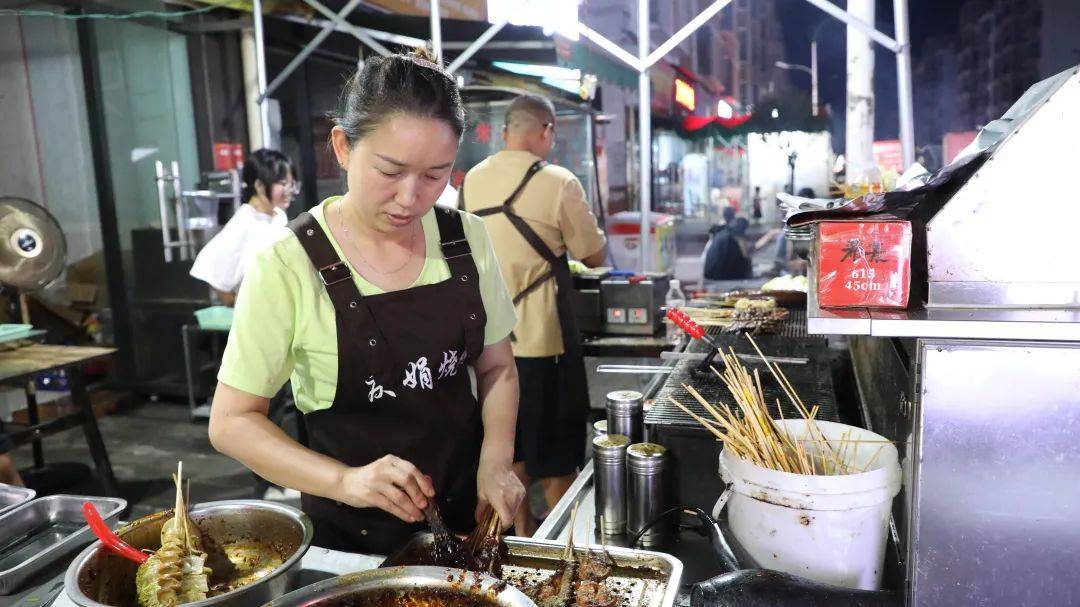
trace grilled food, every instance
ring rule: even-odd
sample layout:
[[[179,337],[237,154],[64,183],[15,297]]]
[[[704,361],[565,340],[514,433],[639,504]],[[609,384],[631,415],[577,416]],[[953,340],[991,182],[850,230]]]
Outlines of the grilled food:
[[[205,600],[209,591],[209,579],[212,572],[206,565],[207,554],[202,550],[202,539],[200,530],[188,516],[183,493],[181,461],[173,478],[176,486],[176,500],[173,517],[162,526],[161,537],[161,547],[145,562],[139,566],[136,575],[136,586],[138,602],[143,607],[174,607],[180,604]]]

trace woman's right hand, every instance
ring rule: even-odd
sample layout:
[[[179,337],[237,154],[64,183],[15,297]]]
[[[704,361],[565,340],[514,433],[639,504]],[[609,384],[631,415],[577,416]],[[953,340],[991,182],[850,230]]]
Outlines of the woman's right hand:
[[[358,508],[373,507],[381,509],[406,522],[414,523],[424,520],[423,510],[435,493],[431,479],[419,471],[412,463],[392,455],[387,455],[367,465],[345,469],[339,487],[343,496],[339,501]]]

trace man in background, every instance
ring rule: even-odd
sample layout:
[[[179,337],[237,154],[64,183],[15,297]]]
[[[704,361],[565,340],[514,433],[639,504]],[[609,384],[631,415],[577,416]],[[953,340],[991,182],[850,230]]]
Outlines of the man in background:
[[[517,97],[508,108],[503,134],[506,148],[481,162],[468,172],[459,190],[460,208],[483,217],[506,284],[513,297],[519,320],[511,337],[519,375],[520,397],[515,448],[515,471],[531,493],[532,480],[539,480],[549,510],[568,489],[583,461],[589,405],[580,337],[569,299],[573,291],[567,255],[593,268],[604,263],[606,239],[586,199],[582,185],[568,169],[545,163],[554,148],[556,130],[554,106],[546,98],[532,94]],[[529,509],[528,496],[515,521],[517,535],[531,536],[537,524]]]

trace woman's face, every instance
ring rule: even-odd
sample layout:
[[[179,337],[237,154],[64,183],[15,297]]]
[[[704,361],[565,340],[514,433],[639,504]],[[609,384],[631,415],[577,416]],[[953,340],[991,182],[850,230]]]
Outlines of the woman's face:
[[[376,128],[350,147],[344,132],[340,127],[333,128],[332,139],[337,159],[347,170],[348,198],[366,225],[379,232],[390,233],[407,228],[430,210],[447,184],[460,141],[449,124],[438,119],[396,113],[385,119]]]
[[[269,201],[274,208],[287,209],[297,193],[298,185],[291,171],[287,171],[285,177],[273,184]]]

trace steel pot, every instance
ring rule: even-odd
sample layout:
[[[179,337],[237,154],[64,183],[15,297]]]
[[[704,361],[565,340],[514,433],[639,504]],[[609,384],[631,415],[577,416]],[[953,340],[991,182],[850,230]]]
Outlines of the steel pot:
[[[408,566],[377,569],[350,574],[325,580],[297,590],[270,602],[264,607],[328,607],[347,597],[351,599],[361,599],[368,594],[373,604],[387,591],[406,591],[418,589],[443,591],[470,601],[475,606],[477,597],[503,607],[536,607],[535,603],[519,590],[488,575],[441,567],[419,566]]]
[[[301,559],[310,547],[313,531],[312,521],[298,509],[277,503],[254,500],[227,500],[195,505],[190,510],[190,516],[203,532],[204,546],[209,555],[207,565],[212,568],[211,585],[224,582],[231,590],[203,601],[188,603],[186,607],[256,607],[284,594],[292,585],[299,571]],[[138,607],[135,590],[136,563],[102,550],[100,542],[95,542],[72,562],[65,575],[65,591],[72,601],[82,607]],[[155,550],[160,547],[160,528],[173,515],[171,510],[141,518],[118,529],[117,533],[123,540],[137,548]]]

